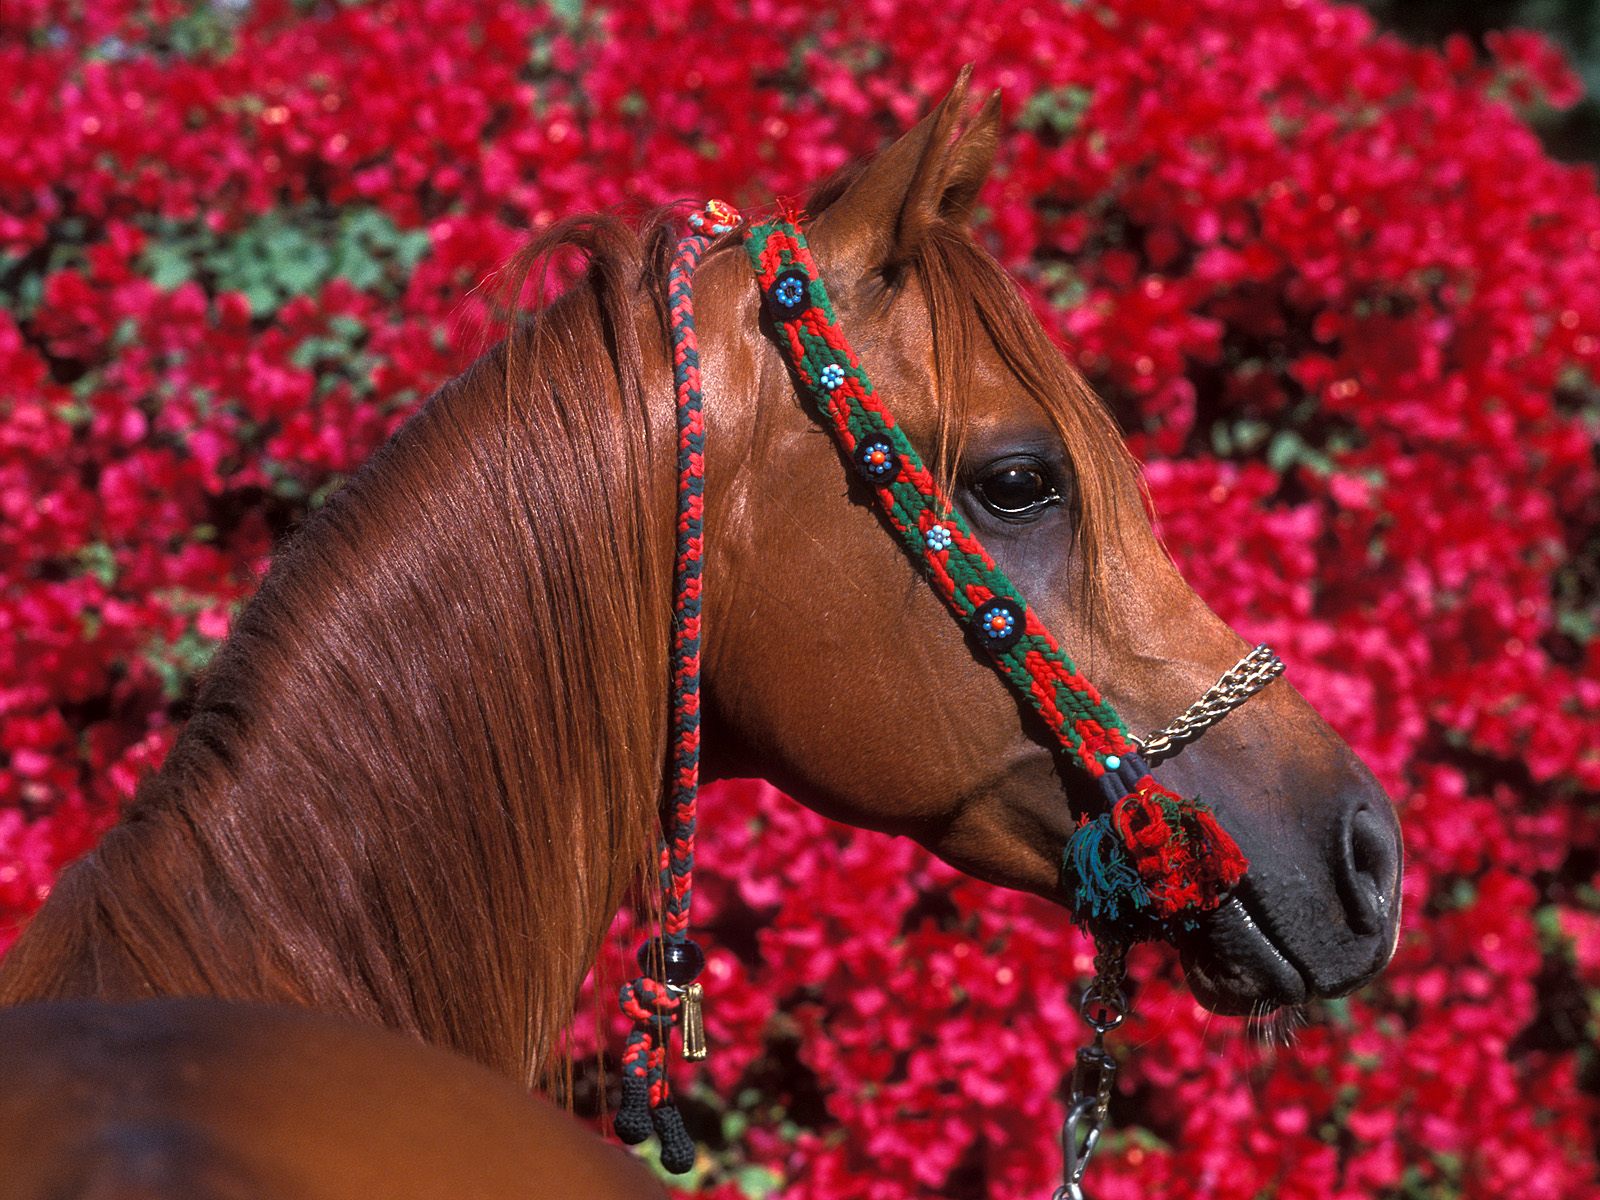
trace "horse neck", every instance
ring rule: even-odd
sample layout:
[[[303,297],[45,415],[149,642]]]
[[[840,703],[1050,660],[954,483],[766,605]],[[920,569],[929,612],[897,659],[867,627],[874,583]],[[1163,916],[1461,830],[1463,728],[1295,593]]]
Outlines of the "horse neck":
[[[664,379],[647,395],[640,369],[583,360],[572,347],[617,342],[597,302],[567,297],[522,338],[511,369],[503,346],[434,398],[282,552],[201,685],[192,717],[166,763],[94,854],[69,871],[8,961],[0,996],[205,994],[296,1003],[351,1013],[449,1047],[533,1082],[569,1021],[574,994],[627,887],[649,861],[662,780],[672,535],[671,462],[670,406]]]

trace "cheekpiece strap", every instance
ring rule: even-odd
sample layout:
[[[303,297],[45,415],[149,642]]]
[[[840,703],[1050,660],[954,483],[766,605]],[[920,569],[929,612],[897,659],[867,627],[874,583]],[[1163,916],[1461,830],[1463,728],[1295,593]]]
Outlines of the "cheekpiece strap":
[[[1165,923],[1218,907],[1247,869],[1246,859],[1203,802],[1178,796],[1155,781],[1124,721],[1076,666],[980,543],[880,399],[841,327],[797,219],[786,216],[748,229],[744,242],[785,358],[849,464],[870,490],[887,522],[952,614],[987,653],[996,670],[1052,731],[1068,760],[1099,782],[1105,806],[1098,814],[1084,814],[1065,851],[1061,872],[1078,921],[1091,928],[1114,925],[1122,940],[1158,936]]]
[[[990,656],[996,667],[1044,718],[1078,766],[1098,778],[1138,751],[1124,722],[1062,650],[942,491],[878,395],[840,326],[802,232],[795,223],[775,222],[750,229],[746,244],[782,346],[800,382],[833,433],[848,461],[869,487],[906,550],[921,563],[934,590]]]

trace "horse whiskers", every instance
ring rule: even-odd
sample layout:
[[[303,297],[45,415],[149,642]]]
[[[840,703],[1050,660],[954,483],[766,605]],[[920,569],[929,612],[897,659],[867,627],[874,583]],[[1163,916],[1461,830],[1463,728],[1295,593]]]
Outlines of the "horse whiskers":
[[[1280,1009],[1278,1015],[1278,1022],[1280,1026],[1283,1045],[1287,1048],[1293,1045],[1300,1029],[1307,1027],[1310,1023],[1309,1010],[1303,1003]]]
[[[1299,1030],[1309,1024],[1309,1017],[1304,1004],[1270,1008],[1264,1000],[1255,1000],[1252,1005],[1252,1011],[1247,1020],[1247,1027],[1252,1041],[1264,1050],[1290,1049]]]

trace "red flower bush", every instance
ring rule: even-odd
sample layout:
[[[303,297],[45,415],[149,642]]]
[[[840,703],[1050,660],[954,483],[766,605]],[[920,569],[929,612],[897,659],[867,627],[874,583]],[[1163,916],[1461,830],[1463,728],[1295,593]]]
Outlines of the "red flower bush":
[[[956,12],[906,3],[799,5],[692,0],[611,6],[419,0],[182,5],[172,0],[13,0],[0,9],[0,63],[9,101],[0,141],[0,909],[14,929],[170,745],[189,675],[207,660],[278,538],[481,344],[474,290],[532,232],[573,211],[719,194],[741,204],[792,193],[916,119],[969,59],[1005,95],[1010,127],[979,230],[1122,419],[1147,469],[1165,540],[1201,593],[1248,636],[1273,641],[1297,682],[1401,800],[1408,850],[1405,934],[1391,972],[1357,998],[1320,1005],[1289,1050],[1200,1012],[1163,951],[1138,956],[1121,1091],[1094,1181],[1098,1197],[1594,1197],[1600,1000],[1600,582],[1600,205],[1592,173],[1547,159],[1522,119],[1532,107],[1572,103],[1577,81],[1550,45],[1528,33],[1429,52],[1376,33],[1362,12],[1321,0],[1000,0]],[[911,846],[833,826],[761,788],[725,788],[706,797],[700,860],[714,1058],[678,1080],[707,1151],[697,1180],[715,1197],[1041,1197],[1053,1186],[1064,1077],[1078,1033],[1066,993],[1091,953],[1059,909],[964,879]],[[577,1036],[617,1039],[586,1012]]]

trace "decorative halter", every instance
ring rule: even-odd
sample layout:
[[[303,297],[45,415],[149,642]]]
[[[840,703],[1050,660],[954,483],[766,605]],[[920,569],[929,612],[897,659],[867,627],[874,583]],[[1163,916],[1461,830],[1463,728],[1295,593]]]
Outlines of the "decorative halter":
[[[1170,727],[1141,742],[1067,655],[984,548],[877,395],[837,318],[793,210],[748,229],[743,241],[787,362],[852,467],[869,487],[885,518],[951,612],[987,654],[1002,678],[1045,722],[1069,760],[1098,782],[1103,801],[1099,812],[1083,814],[1063,853],[1062,882],[1077,922],[1118,945],[1151,938],[1219,906],[1246,872],[1246,859],[1203,801],[1177,795],[1155,781],[1147,764],[1168,756],[1281,674],[1284,665],[1265,647],[1258,647]],[[642,977],[622,987],[621,1007],[635,1022],[623,1058],[623,1100],[614,1123],[618,1135],[632,1145],[657,1132],[665,1168],[681,1174],[693,1165],[694,1147],[670,1098],[665,1066],[670,1025],[684,1025],[686,1059],[705,1057],[698,977],[705,956],[687,934],[699,750],[699,634],[703,491],[703,431],[691,285],[692,271],[714,237],[735,230],[741,218],[730,206],[714,201],[689,218],[694,233],[681,241],[669,275],[668,293],[680,436],[678,549],[672,677],[672,805],[659,852],[666,932],[639,948]]]

